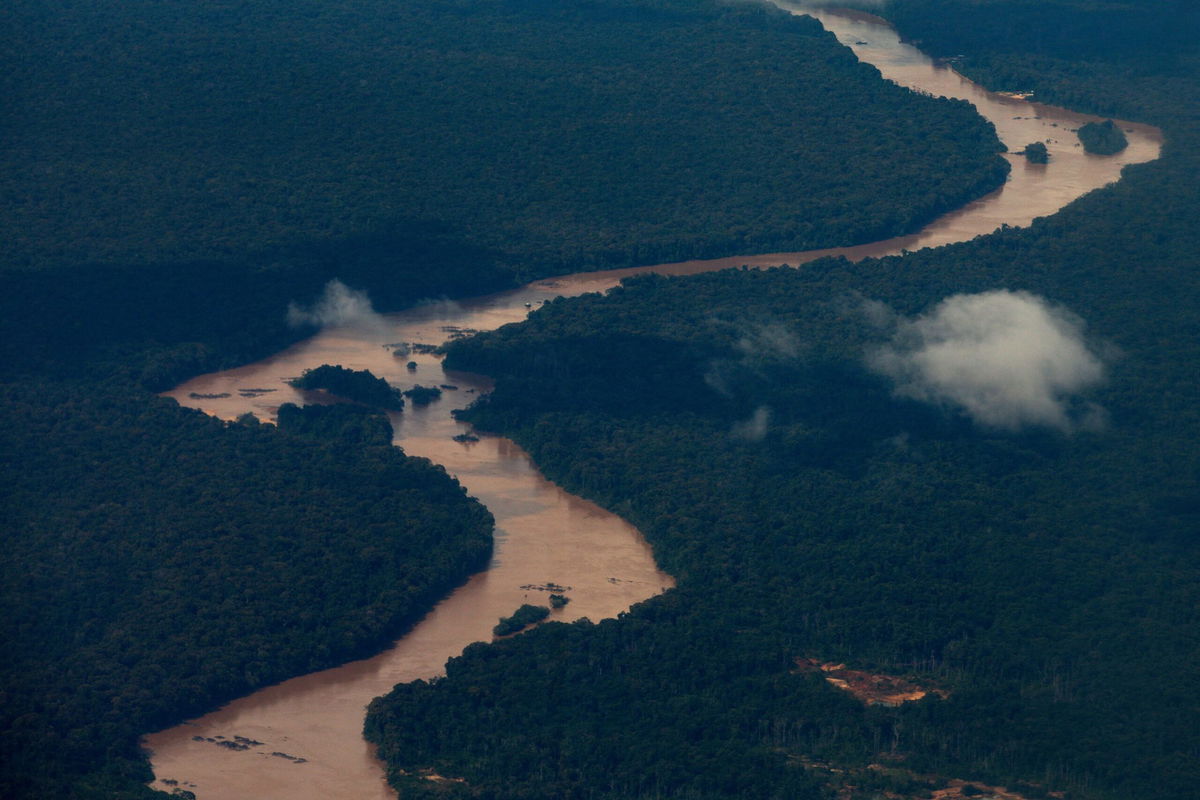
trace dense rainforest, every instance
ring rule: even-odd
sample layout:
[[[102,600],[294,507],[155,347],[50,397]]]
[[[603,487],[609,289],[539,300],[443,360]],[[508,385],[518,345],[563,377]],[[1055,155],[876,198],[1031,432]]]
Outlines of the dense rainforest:
[[[1001,182],[1005,168],[989,126],[961,101],[914,98],[842,49],[815,22],[763,5],[657,0],[430,2],[268,0],[222,3],[52,2],[10,4],[3,12],[0,85],[6,99],[0,154],[0,261],[32,267],[92,262],[166,265],[234,259],[281,247],[263,258],[292,268],[295,248],[311,258],[355,260],[382,241],[404,240],[413,224],[439,223],[463,244],[491,251],[509,267],[529,273],[863,242],[897,235]],[[381,266],[398,283],[408,270],[400,255]]]
[[[1119,152],[1129,144],[1125,135],[1111,120],[1106,120],[1101,123],[1089,122],[1078,129],[1077,135],[1084,149],[1089,153],[1101,155],[1107,155]]]
[[[883,7],[905,34],[998,89],[1033,92],[1041,99],[1160,125],[1168,137],[1161,161],[1127,169],[1123,180],[1023,229],[1005,229],[967,243],[856,264],[831,259],[792,269],[730,271],[686,278],[639,277],[608,294],[547,303],[524,323],[451,344],[447,364],[497,376],[496,390],[466,414],[476,425],[516,438],[552,480],[623,514],[641,528],[679,587],[604,623],[546,624],[510,640],[468,648],[441,679],[404,685],[373,704],[366,726],[405,796],[540,798],[920,797],[949,784],[953,796],[987,796],[989,787],[1078,800],[1172,800],[1195,796],[1200,785],[1200,468],[1197,364],[1200,360],[1200,57],[1194,4],[1024,0],[894,0]],[[931,689],[922,699],[895,707],[865,705],[802,665],[829,662],[907,679]],[[464,782],[432,785],[417,776],[423,767]]]
[[[192,375],[260,358],[309,334],[325,319],[309,310],[336,277],[388,310],[429,298],[491,292],[528,277],[596,266],[861,241],[899,233],[998,185],[1006,171],[993,130],[964,103],[914,95],[882,81],[812,22],[763,8],[681,0],[446,2],[52,2],[6,3],[0,17],[0,414],[2,418],[4,663],[0,683],[0,795],[7,797],[132,797],[150,794],[136,736],[273,681],[375,651],[487,557],[490,519],[445,473],[387,447],[385,421],[348,407],[280,410],[280,426],[217,422],[150,395]]]
[[[8,5],[0,14],[0,83],[8,101],[0,111],[0,369],[44,371],[53,362],[73,375],[101,349],[132,342],[142,354],[135,377],[155,391],[194,374],[262,357],[302,334],[283,325],[279,307],[313,300],[331,278],[370,292],[377,308],[397,309],[424,298],[486,293],[549,273],[778,249],[858,243],[913,230],[940,212],[999,185],[1008,169],[993,129],[964,102],[916,96],[880,79],[812,21],[762,7],[679,0],[612,0],[562,4],[520,0],[476,6],[456,2],[242,3],[69,3]]]
[[[384,379],[376,376],[368,370],[355,370],[335,365],[324,364],[316,368],[305,370],[301,376],[289,382],[295,387],[306,390],[324,390],[333,395],[370,406],[392,410],[402,410],[405,403],[401,391],[393,387]]]
[[[46,381],[4,385],[5,426],[0,434],[5,492],[5,554],[1,562],[6,654],[0,674],[4,763],[0,791],[5,797],[110,796],[150,779],[136,746],[138,736],[272,682],[376,652],[491,556],[491,516],[439,467],[393,448],[387,418],[342,406],[281,411],[282,431],[249,418],[231,425],[165,402]]]

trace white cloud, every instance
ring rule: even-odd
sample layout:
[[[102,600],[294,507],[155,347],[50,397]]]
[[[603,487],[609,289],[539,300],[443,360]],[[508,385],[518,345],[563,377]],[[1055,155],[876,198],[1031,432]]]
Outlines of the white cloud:
[[[754,442],[761,441],[765,436],[769,428],[771,413],[770,409],[765,406],[759,406],[747,420],[737,422],[732,426],[731,434],[734,438]]]
[[[733,396],[736,384],[750,376],[765,378],[762,368],[769,362],[790,361],[799,357],[805,349],[804,345],[786,324],[777,321],[741,322],[725,322],[713,319],[712,324],[730,326],[739,337],[733,346],[740,355],[736,358],[717,359],[710,362],[703,378],[706,384],[715,391],[726,397]]]
[[[312,325],[321,327],[334,326],[352,326],[366,328],[383,328],[385,324],[384,318],[375,311],[369,298],[365,292],[351,289],[336,278],[327,283],[320,299],[311,307],[303,307],[293,302],[289,304],[287,315],[289,325],[293,327]]]
[[[1030,293],[998,290],[979,294],[950,296],[924,315],[911,320],[900,320],[892,341],[868,355],[869,366],[894,380],[897,395],[961,409],[980,426],[1015,431],[1026,426],[1042,426],[1065,430],[1103,425],[1104,411],[1098,405],[1073,403],[1075,395],[1104,381],[1104,366],[1083,340],[1084,322],[1072,313]]]
[[[745,355],[757,358],[792,359],[798,356],[801,350],[801,343],[794,333],[784,324],[777,322],[766,322],[750,326],[736,344],[737,349]]]

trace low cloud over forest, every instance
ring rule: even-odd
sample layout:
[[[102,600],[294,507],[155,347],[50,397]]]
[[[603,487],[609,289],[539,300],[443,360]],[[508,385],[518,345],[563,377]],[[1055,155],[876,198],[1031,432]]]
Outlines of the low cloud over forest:
[[[896,395],[958,409],[982,427],[1013,431],[1034,425],[1068,432],[1083,427],[1096,427],[1103,421],[1103,409],[1078,399],[1079,394],[1104,382],[1104,364],[1085,342],[1083,321],[1074,314],[1028,292],[997,290],[978,294],[950,296],[922,316],[897,321],[892,341],[867,355],[870,368],[894,380]]]
[[[310,325],[319,327],[334,326],[379,327],[385,324],[382,318],[375,310],[366,292],[352,289],[336,278],[327,283],[320,299],[309,308],[293,303],[289,304],[287,315],[289,326],[296,327]]]

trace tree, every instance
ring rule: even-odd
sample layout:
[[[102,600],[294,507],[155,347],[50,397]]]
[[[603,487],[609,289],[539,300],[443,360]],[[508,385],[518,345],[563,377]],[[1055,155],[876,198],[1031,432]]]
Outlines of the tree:
[[[1045,144],[1041,142],[1035,142],[1027,145],[1024,150],[1023,153],[1029,162],[1039,164],[1047,164],[1049,161],[1049,154]]]

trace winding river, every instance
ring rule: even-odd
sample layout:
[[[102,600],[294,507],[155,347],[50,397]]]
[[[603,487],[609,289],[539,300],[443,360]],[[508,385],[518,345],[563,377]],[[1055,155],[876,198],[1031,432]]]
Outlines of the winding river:
[[[850,248],[736,257],[558,277],[488,297],[423,306],[383,317],[365,315],[355,324],[329,329],[263,362],[196,378],[168,393],[181,403],[230,420],[247,411],[269,420],[282,402],[326,402],[320,394],[301,394],[285,381],[323,362],[370,370],[404,389],[417,383],[448,386],[439,401],[392,416],[397,446],[445,466],[496,517],[496,551],[490,566],[443,601],[391,649],[371,659],[291,680],[247,696],[203,717],[145,737],[159,789],[186,788],[202,800],[395,798],[361,732],[365,704],[397,683],[442,674],[445,662],[471,642],[490,639],[492,625],[523,602],[545,600],[547,584],[565,585],[572,602],[551,619],[606,618],[672,586],[672,578],[658,570],[641,535],[623,520],[546,482],[523,451],[507,439],[482,435],[477,441],[454,441],[453,436],[470,431],[449,414],[491,387],[486,377],[444,371],[438,359],[412,344],[437,345],[449,338],[519,320],[545,299],[604,290],[635,273],[691,274],[734,266],[798,265],[825,255],[843,255],[854,260],[969,239],[1007,224],[1018,227],[1055,212],[1080,195],[1119,179],[1122,166],[1156,159],[1162,142],[1156,128],[1122,122],[1130,147],[1113,157],[1084,154],[1072,130],[1095,118],[985,91],[901,41],[884,22],[868,15],[804,10],[816,16],[863,60],[876,65],[885,77],[918,91],[968,99],[992,122],[1010,151],[1035,141],[1046,141],[1052,163],[1040,167],[1011,154],[1012,174],[1004,187],[938,220],[914,235]]]

